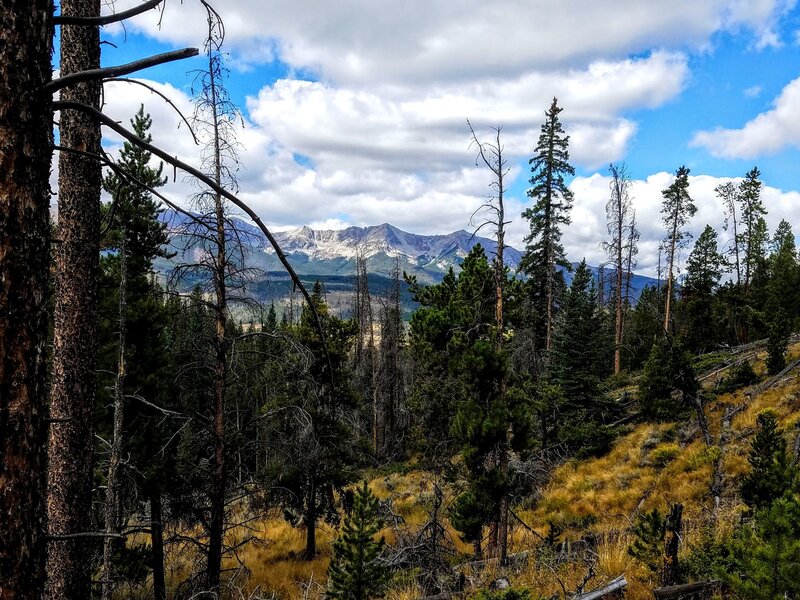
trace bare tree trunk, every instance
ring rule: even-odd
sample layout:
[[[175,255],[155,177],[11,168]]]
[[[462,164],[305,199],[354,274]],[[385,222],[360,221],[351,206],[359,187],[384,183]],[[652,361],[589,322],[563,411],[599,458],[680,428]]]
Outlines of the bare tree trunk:
[[[227,343],[225,330],[227,317],[227,293],[226,286],[227,264],[224,204],[220,193],[214,193],[214,204],[216,229],[215,254],[213,274],[215,294],[215,342],[213,429],[214,453],[210,504],[209,541],[206,576],[208,590],[219,592],[224,531],[226,480],[225,449],[225,400],[227,373]],[[222,159],[219,118],[217,70],[215,66],[213,53],[209,49],[209,77],[213,143],[213,180],[218,186],[222,186]],[[209,12],[209,40],[213,39],[213,15]]]
[[[669,332],[670,311],[673,286],[673,282],[674,262],[676,246],[676,240],[678,225],[678,210],[677,208],[674,217],[669,256],[669,264],[667,276],[667,285],[664,323],[663,327],[665,334]]]
[[[127,232],[123,226],[121,234],[120,257],[120,275],[118,307],[118,360],[117,373],[114,388],[113,429],[107,477],[105,505],[105,533],[119,533],[121,526],[121,518],[119,468],[121,459],[124,407],[124,388],[126,372],[126,361],[125,357],[127,325],[127,246],[126,242]],[[103,542],[102,600],[111,600],[114,587],[113,582],[113,564],[114,551],[119,545],[118,541],[110,537],[106,537]]]
[[[316,476],[311,476],[305,519],[306,525],[306,543],[305,556],[306,560],[313,560],[316,554],[316,522],[317,518],[316,511],[316,499],[317,495],[316,484]]]
[[[58,420],[50,429],[48,483],[48,527],[52,534],[70,534],[88,531],[90,526],[93,440],[93,416],[95,399],[97,338],[97,284],[99,269],[99,239],[101,166],[96,159],[64,151],[59,157],[58,237],[55,274],[56,288],[51,403],[51,417]],[[91,596],[91,562],[87,560],[88,548],[83,540],[54,541],[48,547],[46,598],[85,600]],[[96,26],[64,25],[61,30],[61,50],[60,67],[62,76],[100,66],[99,30]],[[60,145],[96,154],[100,154],[100,124],[94,119],[79,111],[63,110],[60,116]],[[99,107],[100,84],[95,81],[75,84],[61,91],[61,100],[75,101]],[[100,0],[62,0],[61,14],[90,17],[100,15]]]
[[[662,586],[670,586],[677,583],[680,575],[680,568],[678,555],[681,537],[683,504],[676,503],[671,505],[669,514],[666,520],[666,531],[667,535],[665,541],[664,566],[662,574]]]
[[[52,2],[48,0],[1,0],[0,5],[0,180],[0,600],[39,600],[44,584],[44,503],[46,387],[45,359],[49,258],[49,179],[52,138],[52,111],[49,97],[40,95],[39,89],[51,79],[52,27]]]
[[[504,178],[507,172],[503,155],[503,146],[501,142],[501,126],[494,127],[495,135],[494,143],[483,144],[478,139],[469,121],[467,122],[472,134],[473,143],[478,147],[478,156],[484,164],[492,173],[494,178],[490,186],[494,193],[494,198],[485,206],[496,220],[486,222],[494,224],[497,245],[494,263],[495,293],[495,349],[499,354],[504,350],[504,315],[503,308],[505,273],[504,253],[505,245]],[[504,492],[499,500],[497,520],[491,525],[490,536],[490,552],[498,554],[504,564],[507,556],[508,502],[508,494]],[[497,468],[504,478],[508,472],[508,440],[511,434],[511,424],[504,438],[497,449]],[[507,374],[504,370],[498,382],[498,402],[506,402]]]
[[[151,566],[153,574],[153,580],[154,600],[166,600],[166,591],[164,567],[163,517],[162,512],[161,493],[160,489],[153,489],[150,494],[151,516]]]

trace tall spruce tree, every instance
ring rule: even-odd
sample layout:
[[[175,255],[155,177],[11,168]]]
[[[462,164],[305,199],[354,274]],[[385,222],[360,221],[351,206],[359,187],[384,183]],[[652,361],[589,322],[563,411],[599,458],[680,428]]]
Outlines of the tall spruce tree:
[[[159,313],[160,301],[153,302],[153,288],[148,278],[154,258],[168,255],[163,246],[167,243],[166,224],[159,220],[159,208],[148,188],[156,188],[167,182],[162,175],[163,163],[156,168],[150,166],[151,153],[126,141],[121,151],[118,165],[122,171],[108,173],[102,183],[113,201],[103,208],[106,231],[103,247],[112,252],[101,260],[100,313],[109,308],[106,296],[115,296],[114,314],[100,314],[113,322],[114,342],[116,375],[110,387],[113,391],[112,425],[109,438],[111,442],[107,472],[104,521],[107,534],[119,534],[123,521],[120,465],[122,460],[126,386],[130,373],[128,351],[133,349],[134,361],[149,353],[158,351],[160,325],[156,320]],[[103,542],[103,571],[102,598],[111,599],[115,576],[112,570],[112,561],[123,546],[108,536]],[[152,138],[148,132],[153,122],[142,104],[131,122],[133,130],[140,139],[150,142]],[[132,346],[127,338],[128,323],[134,313],[138,316],[134,338],[154,344],[147,347]],[[132,389],[142,393],[142,388],[150,374],[134,368],[132,373],[141,377],[133,382]],[[97,410],[101,414],[106,399],[102,398],[103,402]],[[155,336],[146,336],[145,331],[155,331]],[[101,339],[105,332],[101,324]],[[105,358],[101,350],[100,363]],[[141,310],[144,304],[148,307],[146,311]],[[107,370],[115,370],[111,364]]]
[[[506,394],[500,394],[503,372],[507,367],[507,355],[495,344],[495,274],[480,245],[476,245],[464,261],[457,277],[452,269],[440,284],[424,287],[409,277],[413,298],[422,305],[412,316],[410,341],[418,372],[413,400],[418,417],[417,438],[422,450],[439,457],[449,449],[460,451],[468,488],[457,501],[458,510],[454,520],[464,539],[474,543],[476,556],[481,553],[480,542],[482,525],[499,522],[501,501],[507,490],[507,476],[496,456],[507,442],[511,449],[518,449],[528,443],[529,417],[525,399],[510,389]],[[442,438],[442,431],[449,431],[452,446],[448,449]]]
[[[677,169],[673,183],[662,191],[663,200],[661,209],[663,220],[667,233],[665,240],[667,251],[667,286],[663,329],[665,333],[669,331],[670,319],[670,310],[674,284],[675,265],[678,251],[686,244],[691,235],[684,230],[689,220],[696,212],[696,207],[688,192],[689,184],[689,168],[682,166]]]
[[[766,241],[764,228],[762,223],[767,212],[761,199],[761,191],[762,183],[759,178],[761,174],[757,167],[753,167],[746,175],[739,185],[737,198],[740,206],[740,220],[742,227],[737,241],[743,249],[743,270],[745,292],[749,291],[759,261],[763,255],[763,247]]]
[[[782,220],[778,226],[772,240],[773,252],[768,261],[769,275],[766,289],[765,310],[768,320],[782,311],[791,329],[797,326],[796,320],[800,314],[798,287],[800,283],[800,266],[798,262],[795,238],[791,226],[786,220]]]
[[[718,249],[716,232],[711,226],[707,225],[698,238],[687,262],[686,277],[681,290],[682,302],[681,311],[685,319],[685,342],[689,350],[696,353],[706,351],[717,338],[717,321],[714,309],[715,292],[727,264]]]
[[[570,224],[569,213],[572,207],[573,194],[564,178],[576,173],[569,162],[569,137],[565,133],[559,117],[562,110],[554,97],[550,107],[545,113],[545,118],[534,154],[529,160],[532,176],[529,181],[531,187],[526,193],[533,201],[533,206],[525,210],[521,215],[530,222],[530,232],[525,239],[526,247],[519,268],[530,277],[536,308],[544,326],[539,328],[543,333],[544,347],[547,351],[551,347],[557,297],[564,286],[558,267],[569,268],[561,241],[561,226]]]
[[[551,364],[553,381],[559,385],[565,401],[560,408],[562,419],[559,436],[572,452],[589,452],[602,449],[607,438],[604,434],[603,417],[610,415],[599,391],[599,385],[602,378],[610,373],[612,342],[608,325],[599,304],[592,274],[584,259],[576,269],[557,321],[553,341]]]

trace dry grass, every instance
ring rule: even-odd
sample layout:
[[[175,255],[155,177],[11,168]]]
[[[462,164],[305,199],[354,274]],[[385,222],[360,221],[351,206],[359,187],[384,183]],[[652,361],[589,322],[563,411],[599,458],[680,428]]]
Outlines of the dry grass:
[[[510,531],[510,553],[536,547],[552,522],[561,528],[562,539],[576,539],[589,532],[600,535],[595,576],[588,589],[624,573],[630,582],[626,597],[633,600],[651,599],[654,582],[651,574],[626,552],[631,541],[626,531],[637,513],[659,507],[663,512],[671,501],[684,503],[686,520],[699,522],[707,516],[711,505],[709,490],[714,462],[720,451],[715,447],[708,448],[697,436],[688,443],[681,443],[681,424],[641,424],[617,441],[609,453],[599,458],[569,462],[556,469],[535,507],[515,511],[538,536],[512,519]],[[305,530],[293,528],[276,514],[229,533],[229,544],[252,536],[258,539],[242,546],[235,557],[227,557],[224,566],[235,571],[246,595],[255,592],[284,599],[315,598],[322,597],[335,529],[322,525],[317,532],[319,555],[309,562],[301,557],[305,544]],[[720,523],[733,522],[741,507],[735,499],[735,483],[748,470],[747,453],[758,413],[773,409],[788,432],[800,423],[800,380],[794,374],[778,386],[752,399],[741,390],[718,397],[706,411],[713,437],[718,438],[723,409],[730,405],[746,405],[732,422],[732,438],[722,462],[730,497],[720,516]],[[377,476],[368,483],[377,497],[390,503],[393,510],[411,530],[426,522],[433,498],[433,478],[428,472],[418,471]],[[515,571],[502,572],[516,586],[524,586],[544,596],[574,588],[585,575],[585,566],[573,564],[553,568],[530,565]],[[168,566],[172,581],[179,581],[191,572],[192,550],[169,547]],[[388,593],[387,600],[409,600],[422,596],[412,577],[403,577]],[[487,582],[502,573],[495,565],[473,574],[479,582]],[[446,524],[458,552],[467,555],[473,550]],[[146,589],[126,590],[126,598],[146,598]],[[800,357],[800,343],[791,347],[787,361]],[[387,528],[381,533],[391,545],[396,542],[394,531]],[[764,372],[762,352],[753,368]],[[687,535],[689,546],[695,533]]]

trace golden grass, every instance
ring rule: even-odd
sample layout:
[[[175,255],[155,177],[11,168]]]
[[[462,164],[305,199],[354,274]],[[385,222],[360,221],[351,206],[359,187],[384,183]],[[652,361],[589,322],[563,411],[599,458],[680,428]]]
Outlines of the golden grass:
[[[509,553],[535,548],[553,523],[560,527],[562,539],[576,539],[589,532],[600,535],[595,578],[588,589],[624,573],[630,583],[626,597],[631,600],[652,598],[653,576],[627,553],[631,535],[626,532],[637,512],[658,508],[663,512],[670,502],[682,502],[686,520],[699,522],[707,516],[711,505],[709,490],[715,460],[719,457],[719,450],[696,439],[685,445],[680,442],[681,424],[640,424],[618,439],[606,456],[580,461],[575,460],[558,467],[533,508],[517,508],[516,513],[538,536],[512,519],[510,526]],[[292,527],[276,514],[229,533],[229,544],[252,536],[263,541],[246,543],[238,551],[238,559],[227,556],[224,567],[233,569],[245,564],[247,572],[243,591],[284,599],[320,598],[323,593],[335,530],[323,524],[317,528],[318,556],[312,561],[304,561],[305,529]],[[748,471],[747,452],[758,414],[767,409],[774,410],[788,432],[800,422],[800,381],[795,374],[780,385],[752,399],[741,390],[717,397],[706,411],[713,437],[718,438],[723,409],[727,406],[747,405],[732,421],[732,439],[721,462],[729,488]],[[433,500],[433,477],[420,470],[372,476],[368,486],[382,501],[390,501],[393,510],[411,530],[425,523]],[[501,574],[510,578],[512,585],[531,588],[535,594],[548,595],[561,591],[561,584],[572,590],[584,577],[585,567],[573,564],[552,569],[531,565],[505,572],[493,565],[473,574],[483,584]],[[186,578],[191,568],[192,550],[168,548],[168,571],[173,582]],[[401,577],[387,595],[388,600],[410,600],[423,595],[411,577]],[[733,523],[743,507],[733,502],[724,505],[719,523]],[[460,554],[469,555],[472,550],[445,519],[446,526]],[[146,598],[145,591],[126,589],[126,598]],[[791,347],[787,361],[800,357],[800,343]],[[395,542],[393,531],[387,528],[380,533],[390,544]],[[762,373],[764,353],[760,353],[754,368]],[[695,530],[686,537],[689,545],[698,534]]]

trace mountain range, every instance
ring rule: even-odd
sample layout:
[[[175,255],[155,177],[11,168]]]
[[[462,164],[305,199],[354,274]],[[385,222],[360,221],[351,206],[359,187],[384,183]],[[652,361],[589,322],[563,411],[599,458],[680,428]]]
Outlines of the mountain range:
[[[353,288],[356,259],[360,254],[366,261],[371,291],[380,294],[391,285],[391,274],[396,264],[400,271],[416,276],[419,282],[428,284],[439,282],[450,268],[457,268],[473,247],[480,244],[491,257],[496,249],[496,241],[461,230],[442,235],[424,235],[406,232],[385,222],[381,225],[362,227],[351,226],[340,230],[316,230],[306,226],[286,231],[275,232],[274,236],[301,279],[311,284],[318,279],[323,283],[329,296],[347,295]],[[245,247],[245,265],[263,274],[252,279],[249,291],[259,299],[281,299],[288,296],[291,284],[274,251],[257,227],[243,220],[234,220],[234,224],[240,233],[237,237]],[[161,216],[167,223],[175,258],[168,262],[162,260],[156,267],[165,273],[177,262],[189,262],[198,250],[187,233],[191,220],[188,216],[166,210]],[[518,249],[506,246],[505,261],[512,273],[517,271],[522,254]],[[635,274],[632,279],[632,293],[637,298],[644,286],[656,284],[655,279]],[[600,268],[591,267],[597,281],[600,276]],[[411,300],[405,290],[405,303]],[[572,274],[565,272],[568,283]]]

